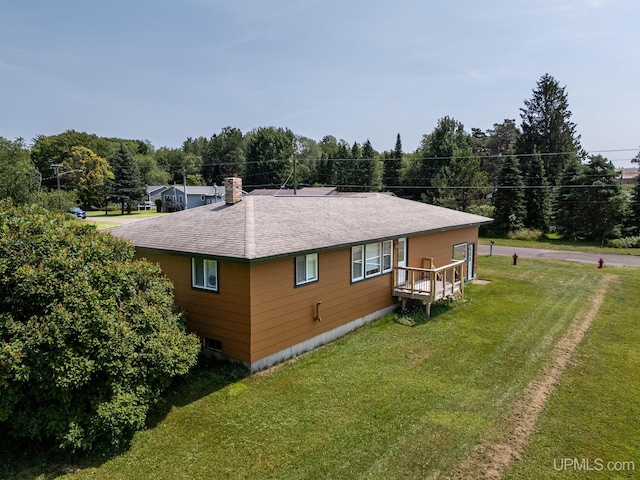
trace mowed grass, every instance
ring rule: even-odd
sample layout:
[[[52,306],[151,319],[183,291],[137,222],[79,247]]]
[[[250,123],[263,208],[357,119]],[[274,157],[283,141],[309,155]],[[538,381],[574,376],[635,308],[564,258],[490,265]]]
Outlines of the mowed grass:
[[[479,277],[491,281],[488,285],[467,285],[465,301],[433,309],[434,316],[427,320],[422,313],[413,313],[417,326],[400,325],[389,315],[333,343],[264,372],[245,377],[229,367],[198,369],[163,399],[147,430],[137,434],[127,450],[113,456],[50,457],[36,449],[0,454],[0,477],[17,478],[165,479],[414,478],[446,478],[483,438],[506,442],[508,435],[506,419],[513,402],[550,358],[552,350],[578,312],[591,297],[603,273],[618,277],[582,346],[576,364],[570,366],[541,421],[541,427],[521,461],[508,471],[509,478],[548,478],[556,474],[552,459],[585,454],[592,458],[637,460],[639,469],[638,387],[640,379],[637,319],[640,269],[598,269],[586,265],[525,259],[515,268],[506,257],[482,257],[479,261]]]
[[[617,248],[602,246],[600,242],[566,239],[559,235],[555,234],[549,234],[543,238],[536,240],[526,240],[502,238],[479,238],[479,243],[483,245],[489,245],[491,240],[493,239],[496,246],[501,246],[544,249],[551,250],[579,251],[589,253],[602,253],[624,255],[640,255],[640,248]]]
[[[549,402],[548,407],[539,420],[538,430],[523,453],[522,461],[514,463],[504,479],[556,478],[560,479],[640,479],[640,269],[618,269],[607,271],[616,273],[617,281],[608,291],[598,316],[576,352],[573,365],[566,370]]]

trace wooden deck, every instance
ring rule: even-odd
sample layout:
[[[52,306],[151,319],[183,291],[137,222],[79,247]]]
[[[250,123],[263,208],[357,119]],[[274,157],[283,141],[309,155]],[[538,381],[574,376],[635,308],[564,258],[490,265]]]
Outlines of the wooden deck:
[[[465,260],[460,260],[444,266],[437,268],[395,267],[393,274],[393,295],[401,299],[404,310],[407,299],[419,299],[426,307],[427,316],[430,316],[431,303],[445,299],[449,300],[464,296],[464,274]],[[430,259],[424,259],[426,263]]]

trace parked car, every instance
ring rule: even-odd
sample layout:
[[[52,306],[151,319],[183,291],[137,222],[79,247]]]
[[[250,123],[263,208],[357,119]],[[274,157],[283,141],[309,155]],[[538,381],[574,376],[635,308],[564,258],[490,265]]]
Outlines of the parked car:
[[[76,215],[76,217],[84,219],[86,218],[86,212],[78,207],[74,207],[70,209],[70,212]]]

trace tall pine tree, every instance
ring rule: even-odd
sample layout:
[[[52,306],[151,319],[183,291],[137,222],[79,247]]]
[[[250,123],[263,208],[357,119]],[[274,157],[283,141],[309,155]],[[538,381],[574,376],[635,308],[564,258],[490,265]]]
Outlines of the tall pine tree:
[[[114,176],[111,191],[111,199],[121,204],[121,213],[124,214],[125,208],[130,214],[134,203],[138,202],[144,198],[146,189],[141,176],[138,164],[133,156],[124,143],[121,143],[119,147],[110,155],[108,159]]]
[[[383,184],[386,189],[392,191],[398,191],[401,183],[401,177],[402,157],[403,155],[401,138],[399,132],[397,135],[394,151],[385,159],[384,165],[383,180]]]
[[[518,154],[532,155],[537,151],[543,155],[545,173],[550,185],[557,185],[562,176],[565,166],[581,155],[580,137],[576,131],[576,124],[571,121],[571,113],[569,109],[568,98],[565,87],[561,87],[558,81],[548,74],[544,74],[538,82],[531,99],[524,101],[525,107],[521,109],[521,134],[518,139],[516,149]]]
[[[550,219],[550,190],[546,176],[542,159],[537,150],[533,155],[527,158],[525,177],[525,183],[528,188],[525,191],[525,195],[526,217],[524,222],[526,227],[543,231],[548,231]]]
[[[504,159],[498,178],[498,187],[493,196],[495,227],[500,233],[505,234],[518,229],[524,225],[524,221],[526,214],[524,187],[524,182],[517,157],[513,156],[509,156]]]

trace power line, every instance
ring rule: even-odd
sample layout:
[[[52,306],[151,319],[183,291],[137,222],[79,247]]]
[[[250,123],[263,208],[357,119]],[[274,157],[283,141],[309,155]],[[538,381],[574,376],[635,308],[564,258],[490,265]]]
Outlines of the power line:
[[[516,154],[471,155],[463,156],[441,156],[419,157],[413,157],[411,153],[405,153],[404,156],[407,156],[416,161],[437,160],[450,161],[454,159],[504,159],[510,157],[524,158],[536,156],[545,157],[557,157],[567,155],[574,155],[578,156],[577,152],[555,152]],[[299,161],[317,162],[321,161],[325,162],[329,161],[336,162],[380,161],[385,162],[400,160],[397,158],[330,158],[302,157],[296,159]],[[292,158],[284,159],[260,160],[249,160],[229,162],[208,163],[200,165],[209,167],[235,165],[244,164],[252,164],[274,162],[293,162]],[[623,149],[616,149],[598,150],[587,152],[587,156],[591,156],[595,154],[625,152],[640,152],[640,148],[636,148],[630,149],[627,148]],[[631,162],[635,157],[624,159],[606,160],[613,163]]]

